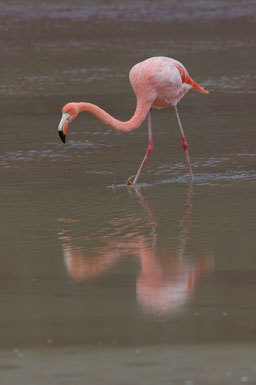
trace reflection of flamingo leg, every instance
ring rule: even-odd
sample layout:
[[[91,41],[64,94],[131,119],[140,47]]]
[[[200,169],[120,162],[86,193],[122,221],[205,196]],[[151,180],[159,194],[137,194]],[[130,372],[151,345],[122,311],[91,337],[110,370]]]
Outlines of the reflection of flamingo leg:
[[[136,187],[135,186],[135,191],[139,199],[142,206],[146,210],[147,216],[148,214],[149,223],[152,229],[152,250],[155,251],[156,251],[157,239],[157,223],[154,218],[153,210],[149,202],[144,199],[143,195],[140,190]]]
[[[184,204],[184,215],[180,223],[181,232],[180,233],[180,258],[183,259],[185,255],[186,244],[188,239],[189,235],[191,229],[192,221],[190,217],[191,216],[192,204],[193,184],[193,181],[190,181],[187,188],[186,197]]]

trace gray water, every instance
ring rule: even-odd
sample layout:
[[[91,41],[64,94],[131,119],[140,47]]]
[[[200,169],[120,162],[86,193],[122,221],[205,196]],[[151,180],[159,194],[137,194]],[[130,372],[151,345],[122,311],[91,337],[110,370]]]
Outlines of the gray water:
[[[4,385],[65,384],[147,384],[202,385],[256,383],[255,238],[255,61],[256,57],[255,18],[255,2],[250,0],[212,1],[78,1],[16,1],[0,1],[0,39],[1,61],[0,81],[1,143],[0,147],[1,199],[1,259],[0,376]],[[87,101],[97,104],[121,120],[129,120],[135,109],[136,101],[128,79],[129,70],[136,63],[150,56],[170,56],[182,62],[196,81],[210,91],[208,96],[191,90],[178,105],[187,138],[195,181],[191,185],[174,111],[167,109],[153,111],[154,149],[136,188],[125,186],[127,178],[136,173],[147,147],[147,122],[134,132],[127,134],[115,132],[90,115],[83,113],[70,125],[65,146],[59,139],[57,129],[63,105],[70,101]]]

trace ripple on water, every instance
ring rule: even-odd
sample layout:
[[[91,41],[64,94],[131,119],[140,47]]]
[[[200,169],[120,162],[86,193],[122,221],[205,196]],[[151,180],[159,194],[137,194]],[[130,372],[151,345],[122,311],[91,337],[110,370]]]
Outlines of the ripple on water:
[[[52,4],[49,0],[42,3],[35,3],[29,6],[21,4],[17,1],[10,4],[1,3],[1,12],[3,16],[11,16],[14,18],[27,20],[48,18],[53,19],[60,19],[81,20],[86,21],[93,20],[116,21],[120,22],[131,21],[150,22],[193,21],[206,22],[210,20],[234,19],[248,17],[255,20],[255,0],[243,0],[239,2],[232,0],[207,0],[209,1],[196,0],[192,2],[175,0],[169,1],[164,0],[145,2],[140,0],[136,1],[115,3],[100,1],[96,2],[92,1],[88,1],[85,3],[81,1],[71,7],[58,0]]]
[[[61,144],[52,143],[48,143],[48,148],[44,149],[37,150],[33,149],[29,150],[24,150],[8,151],[0,154],[0,163],[3,168],[18,167],[18,162],[31,162],[40,161],[43,159],[48,159],[55,160],[59,158],[65,159],[70,158],[75,155],[76,156],[80,156],[80,150],[82,151],[85,149],[96,149],[108,146],[108,145],[98,143],[96,144],[89,140],[83,141],[76,141],[70,140],[68,146],[64,146]],[[75,153],[69,150],[72,149],[78,150]]]
[[[207,79],[204,83],[204,87],[209,87],[215,90],[218,90],[225,93],[256,93],[256,91],[254,85],[256,77],[256,75],[254,74],[250,74],[246,73],[248,74],[239,74],[232,76],[228,76],[226,75],[216,79]]]
[[[221,182],[238,182],[244,180],[256,182],[256,171],[254,167],[254,158],[256,154],[238,154],[231,157],[226,157],[216,158],[212,157],[207,159],[203,159],[192,164],[194,172],[195,182],[198,184],[217,184]],[[165,176],[172,176],[163,179],[156,183],[171,183],[178,182],[183,183],[188,181],[189,175],[187,172],[187,165],[184,163],[178,163],[174,165],[164,165],[160,166],[155,174]],[[240,160],[242,156],[243,161]]]
[[[15,78],[9,78],[7,73],[0,86],[0,94],[17,95],[28,95],[33,94],[37,96],[47,93],[47,94],[56,93],[56,87],[65,85],[66,89],[70,84],[70,93],[72,93],[74,87],[79,87],[89,83],[98,86],[99,82],[108,82],[112,85],[117,86],[123,78],[127,82],[127,73],[115,72],[110,68],[97,68],[75,68],[61,71],[55,69],[52,71],[47,68],[47,73],[43,74],[37,73],[26,75],[28,74],[20,74],[17,79]]]
[[[223,182],[237,182],[245,180],[255,182],[256,180],[256,171],[254,165],[254,159],[256,154],[233,154],[229,157],[213,157],[205,159],[200,159],[192,164],[196,184],[217,184]],[[49,159],[53,161],[57,159],[72,159],[81,157],[84,153],[84,149],[98,149],[104,147],[111,147],[111,145],[101,144],[96,144],[91,141],[73,141],[71,140],[68,147],[65,147],[60,144],[52,143],[48,143],[48,148],[37,150],[32,149],[27,151],[21,150],[10,152],[0,153],[0,163],[3,168],[18,167],[24,162],[35,162]],[[157,170],[150,171],[152,183],[142,183],[147,186],[154,184],[171,183],[187,183],[189,177],[186,162],[169,165],[166,164],[159,166]],[[102,169],[84,170],[85,173],[101,174],[108,172]],[[153,171],[155,174],[155,179],[152,175]],[[145,169],[144,173],[146,176],[147,172]],[[157,180],[157,177],[162,178]]]

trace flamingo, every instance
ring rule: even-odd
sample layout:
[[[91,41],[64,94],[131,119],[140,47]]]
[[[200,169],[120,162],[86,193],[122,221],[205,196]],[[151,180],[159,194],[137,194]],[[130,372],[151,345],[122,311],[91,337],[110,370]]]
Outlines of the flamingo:
[[[207,95],[208,91],[194,81],[190,76],[183,64],[174,59],[166,57],[152,57],[134,65],[130,71],[129,78],[137,99],[137,103],[135,112],[131,119],[124,122],[116,119],[96,105],[85,102],[71,102],[66,104],[62,109],[62,116],[58,128],[59,135],[63,143],[65,143],[68,125],[81,111],[86,111],[94,115],[109,127],[122,132],[129,132],[134,130],[139,127],[148,114],[148,144],[145,155],[133,181],[129,177],[126,184],[136,184],[140,176],[144,166],[153,149],[152,122],[152,107],[160,108],[169,107],[174,107],[175,112],[182,138],[182,146],[185,152],[191,179],[193,181],[193,174],[189,155],[187,142],[181,122],[177,107],[178,103],[181,99],[189,90],[193,88]]]

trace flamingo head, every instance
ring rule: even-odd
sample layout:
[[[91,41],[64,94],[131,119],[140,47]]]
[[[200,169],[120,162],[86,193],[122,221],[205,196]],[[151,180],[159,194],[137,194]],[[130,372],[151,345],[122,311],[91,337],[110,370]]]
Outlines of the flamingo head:
[[[72,102],[67,104],[62,108],[62,117],[59,124],[58,129],[59,135],[63,143],[65,143],[66,139],[66,136],[68,125],[71,121],[75,119],[79,112],[78,104]]]

